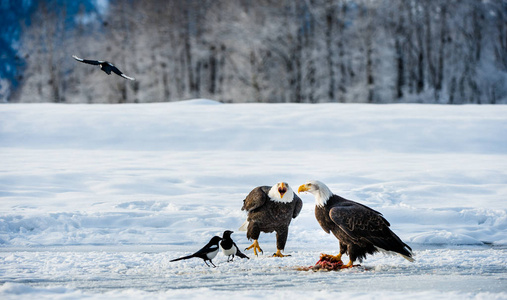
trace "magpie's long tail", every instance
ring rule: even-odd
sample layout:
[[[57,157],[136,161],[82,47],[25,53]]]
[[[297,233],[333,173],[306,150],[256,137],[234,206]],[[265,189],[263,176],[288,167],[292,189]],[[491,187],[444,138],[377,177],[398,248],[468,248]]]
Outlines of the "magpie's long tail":
[[[178,258],[171,260],[169,261],[172,262],[181,260],[188,259],[195,257],[192,255],[188,255],[190,256],[186,256]]]
[[[249,259],[250,258],[238,250],[236,254],[237,256],[241,258],[245,258]]]

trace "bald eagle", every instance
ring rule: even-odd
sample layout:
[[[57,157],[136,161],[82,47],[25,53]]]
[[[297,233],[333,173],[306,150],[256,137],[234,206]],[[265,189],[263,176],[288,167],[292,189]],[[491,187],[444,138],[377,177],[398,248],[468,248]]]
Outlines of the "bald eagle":
[[[80,58],[75,55],[71,56],[76,60],[80,62],[89,64],[94,65],[98,65],[102,71],[109,75],[111,74],[111,71],[120,76],[127,79],[132,80],[136,80],[133,78],[128,76],[123,73],[116,67],[111,63],[107,61],[105,61],[89,60]]]
[[[281,257],[286,257],[282,253],[286,244],[288,233],[288,228],[292,219],[297,217],[302,208],[303,202],[293,191],[288,184],[284,182],[280,182],[271,187],[267,186],[260,186],[253,189],[244,200],[242,210],[247,211],[247,220],[240,228],[241,231],[247,231],[247,239],[254,240],[253,244],[245,250],[253,249],[256,256],[259,252],[263,252],[258,243],[259,236],[261,232],[270,233],[276,231],[276,240],[277,252],[272,256]]]
[[[316,202],[315,213],[316,218],[324,231],[328,233],[332,232],[339,241],[340,251],[334,258],[340,261],[343,254],[348,254],[350,260],[347,264],[342,266],[342,268],[348,268],[353,266],[353,262],[358,259],[361,262],[367,255],[380,251],[395,252],[411,262],[414,261],[411,248],[406,244],[393,232],[389,229],[390,223],[378,212],[366,206],[350,200],[345,199],[332,193],[326,185],[318,181],[310,181],[298,187],[298,192],[308,192],[313,194]]]

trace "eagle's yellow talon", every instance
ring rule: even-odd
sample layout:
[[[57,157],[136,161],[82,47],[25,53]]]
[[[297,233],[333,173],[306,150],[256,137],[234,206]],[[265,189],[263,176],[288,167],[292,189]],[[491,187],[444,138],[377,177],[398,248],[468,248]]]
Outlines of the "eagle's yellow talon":
[[[340,268],[342,269],[349,268],[353,267],[353,262],[351,259],[346,265],[342,265]]]
[[[260,247],[257,240],[254,240],[253,244],[246,248],[245,250],[249,250],[252,249],[254,250],[254,254],[257,256],[258,256],[258,252],[264,253],[263,252],[263,251]]]
[[[277,252],[273,254],[273,257],[286,257],[291,255],[285,255],[281,253],[281,250],[277,249]]]

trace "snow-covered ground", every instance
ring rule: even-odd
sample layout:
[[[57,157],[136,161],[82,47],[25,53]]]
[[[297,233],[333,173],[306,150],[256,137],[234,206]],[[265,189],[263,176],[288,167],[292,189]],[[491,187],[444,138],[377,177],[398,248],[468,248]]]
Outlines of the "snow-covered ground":
[[[0,299],[99,299],[216,298],[220,297],[288,299],[298,297],[327,300],[330,296],[366,299],[445,298],[450,299],[507,299],[507,106],[370,105],[350,104],[222,104],[206,100],[194,100],[175,103],[128,105],[3,104],[0,110]],[[416,262],[411,263],[397,256],[374,255],[367,258],[359,268],[337,272],[296,272],[295,267],[313,265],[321,252],[337,253],[337,240],[322,231],[313,215],[314,197],[303,193],[304,208],[291,225],[285,252],[293,256],[285,258],[268,257],[275,251],[275,234],[262,234],[259,241],[266,255],[228,263],[221,253],[214,260],[218,268],[209,268],[199,259],[169,262],[173,258],[196,251],[211,238],[227,229],[234,230],[233,238],[242,248],[249,245],[244,233],[237,230],[246,217],[240,209],[244,198],[253,187],[286,181],[295,189],[310,178],[323,181],[336,193],[379,210],[392,224],[391,228],[415,250]]]

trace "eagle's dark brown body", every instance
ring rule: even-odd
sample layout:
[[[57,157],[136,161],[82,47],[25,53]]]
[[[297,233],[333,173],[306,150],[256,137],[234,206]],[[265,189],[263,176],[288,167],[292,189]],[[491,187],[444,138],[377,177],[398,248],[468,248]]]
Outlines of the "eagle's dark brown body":
[[[247,196],[243,202],[242,210],[246,210],[248,213],[247,219],[248,223],[247,234],[247,238],[257,240],[261,232],[269,233],[275,231],[277,235],[277,249],[284,249],[287,239],[289,226],[292,218],[296,218],[300,212],[303,204],[301,199],[293,192],[293,200],[287,203],[271,200],[268,194],[271,188],[268,186],[261,186],[252,190]]]
[[[352,262],[357,259],[361,261],[365,258],[367,254],[372,254],[379,251],[378,247],[384,250],[396,252],[411,260],[412,255],[411,248],[407,245],[393,232],[389,228],[390,224],[380,213],[368,207],[361,204],[341,197],[333,194],[327,201],[324,206],[315,205],[315,216],[322,228],[328,233],[332,232],[335,237],[339,240],[340,248],[340,254],[347,254]]]

